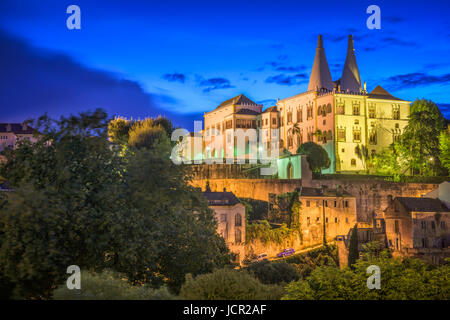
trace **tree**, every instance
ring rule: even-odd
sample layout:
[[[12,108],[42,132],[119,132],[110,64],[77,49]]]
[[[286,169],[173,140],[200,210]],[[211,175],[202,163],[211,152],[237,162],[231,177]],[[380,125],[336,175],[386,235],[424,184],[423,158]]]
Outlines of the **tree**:
[[[264,284],[280,284],[284,283],[287,284],[293,281],[297,281],[299,278],[299,274],[296,268],[290,264],[283,262],[278,262],[262,261],[250,265],[246,270],[250,272],[253,276],[260,280]]]
[[[412,173],[417,173],[421,175],[435,175],[441,172],[441,165],[439,157],[439,135],[444,127],[444,119],[437,105],[428,100],[423,99],[414,101],[411,106],[411,111],[408,124],[405,128],[403,133],[400,138],[399,151],[400,149],[400,156],[409,162]]]
[[[442,164],[447,170],[448,173],[450,173],[450,132],[448,131],[443,131],[440,133],[439,140],[440,156],[440,160]]]
[[[33,298],[48,298],[53,288],[67,278],[66,270],[69,265],[76,264],[83,270],[99,271],[108,268],[126,275],[130,282],[158,286],[166,284],[175,292],[179,289],[187,273],[195,274],[210,272],[215,268],[229,264],[231,257],[223,239],[217,233],[213,214],[199,191],[188,185],[189,177],[181,166],[177,166],[170,161],[171,142],[161,134],[160,126],[156,124],[158,139],[136,139],[137,143],[127,147],[123,153],[114,152],[107,138],[108,117],[103,111],[99,110],[55,121],[43,116],[35,123],[41,134],[37,143],[21,142],[15,150],[9,150],[4,154],[9,161],[0,167],[0,175],[7,179],[15,192],[7,192],[7,199],[0,207],[0,268],[8,283],[14,283],[14,297]]]
[[[357,156],[362,162],[364,169],[367,170],[367,162],[369,159],[369,152],[366,146],[361,144],[362,145],[358,144],[355,149],[355,153]]]
[[[177,297],[171,294],[165,286],[159,289],[155,289],[148,286],[132,285],[126,280],[125,276],[109,270],[105,270],[100,273],[93,273],[86,271],[81,271],[81,289],[73,290],[68,289],[65,283],[59,286],[53,291],[52,298],[56,300],[175,300]]]
[[[356,225],[352,228],[351,235],[349,240],[348,259],[348,266],[350,267],[356,262],[359,257],[358,240],[358,233],[357,224],[354,224]]]
[[[276,285],[267,285],[263,284],[257,279],[245,271],[240,271],[226,268],[216,270],[212,273],[200,275],[194,278],[189,273],[186,277],[186,280],[181,289],[180,294],[183,299],[190,300],[279,300],[284,293],[283,287]]]
[[[318,267],[306,278],[289,284],[286,288],[287,294],[281,299],[286,300],[322,299],[327,300],[378,300],[382,299],[387,300],[445,300],[450,298],[450,287],[447,281],[441,279],[448,279],[450,272],[450,264],[445,264],[438,267],[425,264],[420,259],[409,258],[403,260],[391,257],[385,249],[378,256],[372,255],[366,255],[355,263],[352,268],[346,268],[342,270],[337,267],[323,266]],[[368,290],[367,285],[367,268],[372,265],[377,265],[381,271],[381,289]]]
[[[298,149],[296,154],[303,154],[307,155],[307,160],[312,172],[316,173],[320,173],[322,169],[325,169],[329,167],[331,163],[329,156],[325,149],[319,145],[313,142],[308,142],[301,145]]]

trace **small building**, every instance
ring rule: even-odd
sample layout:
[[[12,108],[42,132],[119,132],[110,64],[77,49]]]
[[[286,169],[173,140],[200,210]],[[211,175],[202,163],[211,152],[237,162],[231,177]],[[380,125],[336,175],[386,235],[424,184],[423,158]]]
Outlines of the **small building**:
[[[300,188],[299,199],[301,203],[300,216],[299,216],[303,239],[303,243],[313,245],[323,242],[324,234],[327,241],[333,241],[335,237],[339,235],[348,234],[349,230],[357,223],[356,198],[344,190],[339,186],[335,189],[328,188],[324,186],[320,188],[304,187]]]
[[[438,263],[446,257],[450,256],[450,231],[449,227],[450,221],[450,210],[441,200],[433,198],[397,197],[394,200],[391,196],[390,202],[384,213],[385,226],[388,245],[393,251],[394,255],[409,256],[422,256],[435,263]]]
[[[25,123],[19,124],[21,123],[0,123],[0,151],[2,151],[6,148],[10,147],[11,148],[15,148],[20,140],[25,140],[36,141],[33,135],[34,133],[34,129]]]
[[[223,237],[230,251],[236,254],[236,262],[241,263],[245,255],[245,244],[246,234],[245,230],[246,226],[245,211],[245,207],[232,192],[227,192],[225,188],[223,192],[212,192],[207,185],[206,191],[202,193],[208,202],[208,206],[214,211],[218,226],[217,232]]]

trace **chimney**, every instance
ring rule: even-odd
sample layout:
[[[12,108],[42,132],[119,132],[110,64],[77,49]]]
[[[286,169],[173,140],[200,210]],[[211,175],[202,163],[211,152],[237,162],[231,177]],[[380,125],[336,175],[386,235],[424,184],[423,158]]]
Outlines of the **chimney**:
[[[317,90],[323,88],[327,89],[327,90],[331,91],[333,87],[333,83],[325,54],[325,49],[324,51],[323,44],[322,35],[318,35],[318,41],[316,51],[316,55],[314,60],[313,67],[311,72],[310,79],[308,87],[308,91]]]
[[[7,124],[6,126],[6,130],[7,132],[11,132],[12,130],[11,124]]]
[[[342,75],[341,80],[341,85],[343,90],[347,92],[360,92],[362,88],[361,85],[361,81],[358,67],[356,61],[355,52],[353,44],[353,39],[352,35],[349,35],[348,44],[347,54]]]

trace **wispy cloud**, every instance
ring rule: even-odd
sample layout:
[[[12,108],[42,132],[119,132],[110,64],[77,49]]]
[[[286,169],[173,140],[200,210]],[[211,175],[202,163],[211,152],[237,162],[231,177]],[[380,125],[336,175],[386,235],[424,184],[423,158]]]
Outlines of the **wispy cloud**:
[[[186,79],[186,77],[184,74],[178,73],[167,73],[162,76],[162,78],[170,82],[179,82],[184,83]]]
[[[308,81],[308,75],[304,73],[300,73],[302,74],[291,75],[293,76],[282,74],[277,75],[275,76],[269,77],[264,81],[267,83],[275,83],[281,85],[285,85],[289,86],[304,83]]]
[[[203,79],[202,77],[198,77],[197,82],[198,80],[198,84],[200,87],[204,87],[203,92],[207,93],[208,92],[215,90],[222,89],[235,88],[231,84],[230,80],[227,79],[222,77],[211,78],[207,79]]]
[[[266,100],[255,101],[259,104],[261,104],[265,106],[272,106],[276,104],[277,100],[273,99],[264,99]]]
[[[436,75],[432,75],[420,72],[412,73],[398,75],[390,77],[387,80],[388,86],[392,89],[397,90],[403,88],[411,88],[419,86],[425,86],[435,84],[445,84],[450,83],[450,74]]]

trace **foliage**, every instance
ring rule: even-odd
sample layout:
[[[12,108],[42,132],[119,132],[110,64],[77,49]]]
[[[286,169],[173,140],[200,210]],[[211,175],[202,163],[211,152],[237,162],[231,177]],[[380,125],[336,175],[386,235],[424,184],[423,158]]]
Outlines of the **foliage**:
[[[284,283],[286,284],[299,279],[299,274],[296,268],[290,264],[283,262],[271,262],[266,260],[260,262],[254,263],[245,269],[250,272],[255,277],[265,284],[280,284]]]
[[[108,123],[108,135],[109,139],[112,143],[121,144],[126,144],[128,141],[129,137],[129,133],[132,123],[132,122],[124,118],[120,117],[116,117]]]
[[[319,145],[313,142],[308,142],[301,145],[298,149],[296,154],[303,154],[307,155],[307,160],[312,172],[316,173],[320,173],[322,169],[325,169],[329,167],[331,163],[329,156],[325,149]]]
[[[355,224],[355,225],[352,229],[352,230],[349,241],[348,265],[350,267],[356,262],[359,257],[358,240],[358,233],[357,224]]]
[[[439,140],[440,156],[440,160],[442,164],[446,169],[449,174],[450,174],[450,133],[447,129],[447,131],[443,131],[440,133]]]
[[[279,300],[284,293],[283,287],[276,285],[267,285],[262,283],[247,272],[225,268],[216,270],[212,273],[199,275],[194,279],[189,273],[186,277],[186,281],[180,290],[180,294],[183,299],[190,300]]]
[[[421,175],[434,175],[438,174],[442,171],[439,156],[439,135],[444,127],[444,119],[437,105],[428,100],[423,99],[414,101],[411,105],[411,111],[408,124],[405,128],[403,133],[400,138],[399,149],[400,157],[408,162],[413,173],[417,173]]]
[[[355,153],[357,156],[362,162],[364,169],[367,170],[367,163],[368,163],[370,159],[369,156],[369,152],[366,146],[362,144],[358,144],[355,149]]]
[[[272,228],[267,220],[264,220],[259,222],[247,225],[246,232],[246,241],[250,242],[258,240],[264,243],[271,242],[281,244],[286,240],[292,239],[294,237],[300,234],[299,230],[292,229],[288,228],[286,224],[282,224],[279,228]]]
[[[268,210],[268,203],[267,201],[257,200],[249,198],[241,198],[239,199],[246,207],[246,214],[248,214],[248,219],[249,221],[266,219],[267,218]]]
[[[116,153],[107,139],[108,118],[104,111],[98,110],[54,121],[43,115],[34,126],[42,132],[37,143],[21,142],[15,150],[8,150],[4,153],[9,162],[0,167],[0,175],[6,178],[15,192],[7,192],[7,201],[0,209],[0,269],[8,282],[14,284],[14,296],[26,298],[47,298],[56,285],[66,279],[66,267],[75,263],[83,270],[99,271],[108,268],[125,274],[132,283],[147,283],[157,287],[165,283],[175,292],[180,288],[186,273],[198,274],[212,271],[229,263],[231,257],[223,239],[216,232],[216,222],[213,215],[201,193],[188,185],[188,178],[182,166],[176,166],[170,159],[171,144],[167,137],[127,147],[124,153]],[[155,127],[165,124],[162,120]]]
[[[81,271],[81,289],[75,289],[69,290],[65,283],[57,287],[53,292],[52,297],[56,300],[174,300],[178,298],[171,294],[165,286],[158,289],[154,289],[148,286],[136,285],[131,285],[124,276],[108,270],[99,273],[93,273],[85,271]]]
[[[317,267],[322,266],[337,266],[337,250],[336,246],[332,245],[327,245],[315,249],[286,258],[284,262],[291,264],[292,266],[296,268],[299,275],[303,279],[310,275],[313,270]]]
[[[347,267],[342,270],[337,267],[325,266],[318,267],[306,278],[290,284],[286,287],[287,294],[282,299],[291,300],[317,299],[376,300],[382,299],[397,300],[450,299],[450,265],[448,264],[437,267],[429,266],[420,260],[411,258],[403,260],[391,258],[386,250],[377,256],[366,254],[353,265],[353,269]],[[366,272],[369,265],[376,265],[380,267],[381,273],[381,289],[368,290],[367,285],[367,280],[369,276]]]

